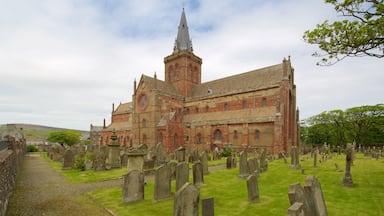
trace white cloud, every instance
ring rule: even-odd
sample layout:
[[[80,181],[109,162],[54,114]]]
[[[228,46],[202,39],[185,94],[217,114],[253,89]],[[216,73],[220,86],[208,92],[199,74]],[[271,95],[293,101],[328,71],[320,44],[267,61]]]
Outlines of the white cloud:
[[[130,101],[133,90],[133,79],[139,80],[142,73],[151,76],[156,72],[159,79],[164,79],[164,71],[163,58],[171,53],[180,18],[182,3],[176,0],[168,1],[149,0],[145,2],[136,0],[106,1],[70,1],[66,0],[26,1],[16,0],[10,1],[0,0],[0,27],[2,31],[0,38],[0,124],[17,122],[32,123],[71,128],[88,129],[90,123],[102,125],[103,118],[110,119],[111,104]],[[373,58],[348,59],[331,67],[315,67],[316,59],[309,55],[318,48],[304,43],[301,38],[304,31],[313,28],[324,20],[338,18],[333,8],[321,1],[240,1],[231,0],[219,1],[210,0],[196,1],[185,2],[187,19],[196,54],[203,58],[203,82],[279,63],[290,54],[295,71],[298,97],[297,101],[303,118],[328,110],[370,104],[382,103],[384,86],[379,83],[384,78],[382,61]]]

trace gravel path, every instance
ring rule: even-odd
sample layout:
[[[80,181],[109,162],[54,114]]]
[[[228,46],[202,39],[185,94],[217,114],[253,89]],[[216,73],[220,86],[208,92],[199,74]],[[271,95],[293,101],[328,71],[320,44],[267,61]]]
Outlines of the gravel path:
[[[86,216],[90,215],[95,216],[111,216],[109,212],[97,203],[93,201],[90,197],[85,195],[89,191],[103,188],[118,187],[122,185],[122,180],[118,179],[91,183],[74,184],[66,180],[60,173],[55,170],[39,155],[35,154],[25,156],[22,168],[19,175],[12,195],[10,199],[6,216]],[[225,165],[211,166],[208,171],[213,171],[221,169],[225,169]],[[146,181],[153,180],[153,176],[145,176]]]
[[[38,155],[27,155],[24,159],[24,163],[18,177],[14,191],[10,199],[6,215],[11,216],[72,216],[80,216],[85,215],[101,216],[110,215],[106,210],[86,196],[82,196],[88,191],[103,188],[121,186],[122,180],[120,179],[100,182],[79,184],[74,184],[67,181],[61,174],[56,171],[42,158]]]

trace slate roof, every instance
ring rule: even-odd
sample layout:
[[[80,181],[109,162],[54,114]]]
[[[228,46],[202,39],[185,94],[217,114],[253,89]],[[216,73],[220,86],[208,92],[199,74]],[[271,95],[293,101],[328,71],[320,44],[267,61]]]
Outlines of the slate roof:
[[[251,71],[244,73],[215,80],[197,85],[193,89],[190,98],[187,98],[190,100],[202,98],[206,97],[207,98],[232,94],[263,89],[266,88],[277,87],[280,83],[283,78],[283,63]]]
[[[132,111],[132,102],[128,102],[126,103],[120,103],[116,110],[112,113],[115,114],[121,114],[128,113]]]
[[[180,95],[175,87],[171,83],[167,82],[157,79],[157,90],[159,90],[159,91],[167,94],[180,96]],[[144,75],[142,75],[141,82],[144,81],[145,85],[149,87],[151,89],[155,89],[155,79],[151,77]]]

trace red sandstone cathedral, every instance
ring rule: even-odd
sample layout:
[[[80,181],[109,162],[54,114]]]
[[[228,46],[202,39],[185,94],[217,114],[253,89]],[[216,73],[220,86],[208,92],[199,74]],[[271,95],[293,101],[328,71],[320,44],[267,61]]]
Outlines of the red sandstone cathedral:
[[[134,93],[132,97],[132,102],[122,103],[117,107],[113,106],[110,125],[104,124],[99,141],[101,146],[109,144],[111,135],[115,130],[120,146],[136,146],[144,143],[150,148],[161,142],[169,153],[182,146],[188,148],[203,150],[213,150],[216,146],[220,148],[229,147],[235,150],[250,149],[260,150],[264,149],[274,155],[283,152],[289,152],[292,146],[297,146],[299,142],[298,131],[298,111],[296,111],[296,87],[294,81],[294,72],[289,57],[278,64],[228,77],[202,83],[202,59],[193,53],[192,43],[190,39],[185,13],[183,9],[172,54],[164,58],[165,72],[165,80],[158,80],[156,74],[152,77],[142,75],[139,82],[134,81]]]

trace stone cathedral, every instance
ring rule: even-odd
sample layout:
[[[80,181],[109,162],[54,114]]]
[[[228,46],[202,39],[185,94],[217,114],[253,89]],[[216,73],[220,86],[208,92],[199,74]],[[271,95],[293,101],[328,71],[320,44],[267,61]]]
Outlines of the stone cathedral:
[[[264,149],[274,155],[283,152],[290,152],[291,146],[297,146],[299,142],[298,129],[298,112],[296,108],[296,87],[294,81],[294,70],[291,65],[290,59],[283,59],[281,63],[267,67],[207,82],[202,83],[202,59],[194,53],[189,33],[184,9],[183,8],[177,35],[172,53],[164,58],[165,81],[159,80],[155,73],[153,77],[142,75],[139,81],[134,80],[134,91],[131,102],[121,103],[116,107],[112,105],[111,122],[108,126],[104,121],[100,145],[109,145],[112,132],[117,135],[119,145],[127,147],[145,144],[150,148],[161,142],[167,151],[171,152],[182,146],[186,148],[205,150],[211,150],[217,147],[221,148],[230,147],[235,150],[251,149],[256,150]]]

